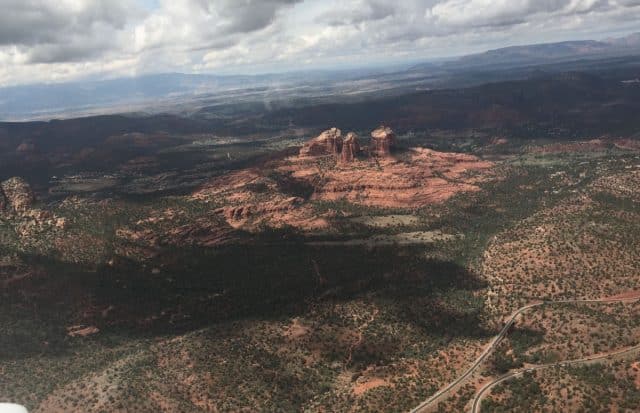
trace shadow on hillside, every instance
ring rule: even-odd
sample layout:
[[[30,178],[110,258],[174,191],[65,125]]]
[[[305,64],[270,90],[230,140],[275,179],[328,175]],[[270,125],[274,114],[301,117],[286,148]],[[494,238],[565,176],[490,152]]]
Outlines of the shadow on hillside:
[[[63,351],[68,342],[66,327],[79,324],[98,326],[102,332],[133,337],[148,337],[192,331],[217,322],[245,318],[280,318],[303,313],[311,303],[328,300],[341,301],[369,292],[394,310],[397,316],[433,334],[474,336],[487,334],[480,326],[479,311],[465,312],[454,304],[450,305],[443,301],[441,292],[450,291],[474,292],[484,286],[476,275],[453,263],[423,258],[425,247],[326,247],[310,246],[301,241],[276,244],[237,245],[218,249],[169,249],[154,262],[144,265],[119,257],[114,265],[92,269],[39,256],[25,256],[24,261],[43,269],[42,274],[13,284],[2,293],[2,313],[8,327],[0,340],[0,358],[17,358],[48,351]]]

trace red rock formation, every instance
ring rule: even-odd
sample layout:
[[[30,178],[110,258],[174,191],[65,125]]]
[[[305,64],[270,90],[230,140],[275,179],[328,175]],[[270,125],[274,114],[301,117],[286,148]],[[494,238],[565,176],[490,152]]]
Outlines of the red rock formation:
[[[295,197],[291,197],[283,200],[279,200],[269,201],[259,205],[250,204],[234,207],[228,207],[220,208],[214,212],[224,216],[227,221],[239,221],[248,219],[253,216],[263,216],[269,214],[289,211],[296,208],[304,202],[303,198]]]
[[[300,151],[300,157],[309,157],[336,154],[340,154],[343,143],[342,133],[340,129],[334,128],[325,131],[315,138],[305,144]]]
[[[162,211],[157,211],[145,219],[137,221],[134,226],[118,228],[115,235],[127,241],[120,251],[124,256],[128,256],[132,253],[141,253],[148,257],[152,257],[160,251],[156,247],[169,245],[182,247],[187,246],[193,246],[214,247],[223,245],[236,239],[236,233],[229,225],[212,216],[205,216],[180,226],[181,219],[184,215],[173,209],[169,209]]]
[[[324,171],[320,180],[318,168],[303,159],[282,166],[281,171],[291,174],[293,178],[314,183],[315,189],[311,199],[323,201],[337,201],[346,200],[355,204],[379,207],[400,208],[418,208],[434,203],[443,202],[457,193],[479,191],[479,183],[489,178],[488,170],[494,165],[490,162],[484,161],[470,154],[444,153],[423,148],[414,148],[406,151],[402,161],[389,156],[375,161],[355,159],[352,163],[344,163],[338,168],[330,168]]]
[[[382,126],[375,130],[371,134],[371,140],[370,153],[375,156],[380,157],[387,157],[391,155],[391,150],[395,147],[396,143],[396,137],[394,133],[390,127]]]
[[[357,137],[353,132],[344,137],[338,165],[331,163],[321,166],[309,157],[311,153],[326,155],[334,153],[335,147],[326,145],[331,142],[328,136],[340,136],[338,129],[329,131],[305,145],[302,156],[292,156],[282,160],[273,160],[268,166],[277,173],[267,177],[261,169],[240,170],[214,178],[193,194],[193,198],[206,202],[213,202],[220,206],[215,212],[232,227],[250,231],[259,230],[263,224],[273,227],[292,226],[306,231],[324,229],[332,225],[331,218],[343,212],[337,210],[319,213],[312,201],[347,201],[354,204],[387,208],[417,208],[444,201],[459,193],[480,191],[479,183],[493,178],[491,170],[494,164],[469,154],[445,153],[423,148],[405,149],[400,160],[388,155],[395,144],[395,137],[391,129],[383,127],[372,133],[372,140],[377,146],[373,148],[380,159],[356,158],[359,147]],[[291,197],[291,193],[284,191],[274,176],[281,176],[313,190],[309,198]]]
[[[353,162],[357,154],[360,150],[357,133],[349,132],[344,140],[341,155],[341,162],[346,163]]]

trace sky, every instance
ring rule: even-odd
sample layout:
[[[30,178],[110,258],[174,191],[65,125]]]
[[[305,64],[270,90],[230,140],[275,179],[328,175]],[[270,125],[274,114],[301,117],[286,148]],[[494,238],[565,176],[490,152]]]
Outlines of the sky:
[[[601,39],[640,30],[640,0],[197,0],[0,0],[0,86],[133,76],[150,73],[182,72],[191,73],[245,74],[315,69],[336,69],[358,66],[393,64],[405,61],[423,61],[514,45],[578,39]]]

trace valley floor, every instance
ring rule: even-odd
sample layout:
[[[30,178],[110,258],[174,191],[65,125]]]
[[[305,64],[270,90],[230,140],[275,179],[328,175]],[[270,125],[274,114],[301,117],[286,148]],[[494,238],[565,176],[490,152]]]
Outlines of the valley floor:
[[[260,411],[389,412],[410,411],[460,377],[485,353],[474,373],[423,411],[454,412],[582,411],[590,407],[634,411],[640,401],[640,355],[622,352],[640,345],[640,304],[635,299],[640,287],[640,154],[637,146],[605,141],[582,148],[501,142],[472,149],[457,157],[430,150],[412,151],[416,138],[385,162],[362,159],[347,168],[328,159],[303,169],[291,155],[266,162],[263,168],[240,169],[211,178],[187,194],[158,194],[139,197],[73,195],[0,218],[0,401],[22,403],[34,412],[169,412]],[[369,179],[349,188],[341,183],[348,175],[370,171],[389,177],[404,175],[407,184],[421,181],[457,187],[445,197],[434,197],[418,188],[410,197],[416,204],[377,203],[380,194],[371,188],[385,180]],[[541,301],[550,303],[533,307],[513,318],[509,329],[502,330],[517,309]],[[603,355],[603,363],[571,363],[566,360],[587,360]],[[605,297],[616,299],[605,303],[587,302]],[[420,174],[406,175],[418,162]],[[493,386],[495,379],[518,372]]]

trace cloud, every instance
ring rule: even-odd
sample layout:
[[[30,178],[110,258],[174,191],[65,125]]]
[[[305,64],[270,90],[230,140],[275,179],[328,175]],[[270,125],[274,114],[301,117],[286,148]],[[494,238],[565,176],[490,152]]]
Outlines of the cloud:
[[[119,31],[123,31],[132,17],[140,11],[124,0],[96,0],[92,1],[72,0],[3,0],[3,8],[0,14],[0,46],[10,46],[16,49],[16,53],[23,53],[28,61],[34,63],[68,61],[79,60],[101,54],[101,50],[119,47],[114,41]]]
[[[599,9],[606,9],[609,4],[608,0],[448,0],[434,6],[430,12],[439,24],[456,26],[469,25],[476,27],[489,26],[499,27],[520,24],[533,21],[542,15],[549,17],[553,16],[584,13]]]
[[[274,22],[276,15],[282,8],[293,5],[302,0],[225,0],[227,1],[208,2],[219,16],[223,18],[221,26],[221,33],[248,33],[263,29],[269,26]],[[206,2],[206,0],[199,0]],[[216,6],[211,5],[212,3]]]
[[[241,41],[240,36],[252,34],[270,27],[275,21],[280,11],[303,0],[162,0],[160,8],[142,22],[136,29],[138,49],[154,48],[165,45],[180,46],[184,49],[201,50],[206,48],[217,49],[234,46]]]
[[[116,29],[122,29],[128,20],[130,9],[125,1],[119,0],[74,1],[70,0],[3,0],[0,16],[0,45],[32,45],[45,43],[50,44],[62,41],[72,35],[89,35],[96,26],[110,27]]]
[[[459,54],[507,45],[560,40],[570,38],[598,38],[633,29],[640,19],[640,0],[269,0],[0,0],[4,9],[0,17],[0,84],[13,84],[31,81],[56,81],[88,76],[98,77],[168,71],[212,71],[230,73],[335,66]]]
[[[353,2],[347,8],[334,9],[327,12],[317,18],[316,21],[320,23],[325,23],[332,26],[350,25],[378,21],[394,15],[397,11],[396,6],[388,1],[376,0],[363,0]]]

